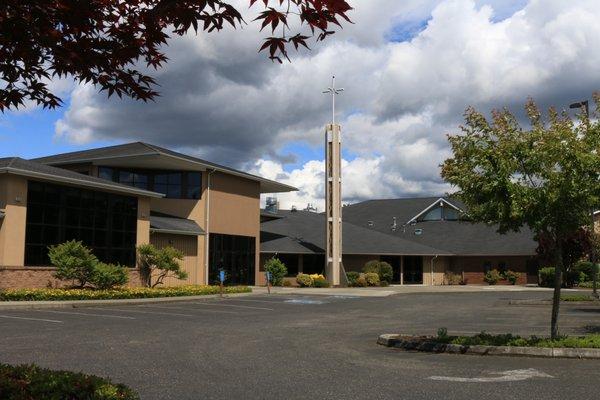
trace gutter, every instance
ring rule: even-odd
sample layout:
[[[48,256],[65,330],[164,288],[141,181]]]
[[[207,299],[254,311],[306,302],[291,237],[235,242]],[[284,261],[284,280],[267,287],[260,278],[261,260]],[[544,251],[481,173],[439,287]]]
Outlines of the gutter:
[[[151,228],[149,233],[162,233],[179,235],[192,236],[201,236],[204,234],[202,233],[198,233],[194,232],[177,230],[161,229]]]
[[[434,262],[439,256],[440,255],[435,255],[431,260],[430,274],[431,280],[431,286],[434,286]]]
[[[210,240],[209,242],[210,234],[210,197],[211,179],[211,175],[217,170],[213,169],[208,171],[207,178],[206,198],[205,207],[205,284],[208,285],[209,283],[209,250]]]

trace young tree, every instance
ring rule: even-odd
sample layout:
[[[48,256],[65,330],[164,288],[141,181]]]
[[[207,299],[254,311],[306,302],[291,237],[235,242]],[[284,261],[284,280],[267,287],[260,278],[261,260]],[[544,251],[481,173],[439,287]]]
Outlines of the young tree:
[[[460,190],[457,194],[469,208],[469,217],[474,220],[498,225],[499,232],[516,231],[527,225],[539,238],[543,238],[546,248],[550,248],[555,270],[555,280],[551,324],[551,338],[558,337],[558,319],[562,276],[565,265],[566,243],[584,226],[589,225],[591,209],[598,209],[600,202],[600,122],[591,120],[587,115],[581,115],[579,121],[573,122],[566,113],[560,114],[550,108],[548,118],[544,119],[534,103],[530,101],[525,107],[532,126],[526,130],[521,128],[516,118],[507,110],[493,112],[491,122],[473,108],[466,109],[466,124],[462,128],[463,134],[449,137],[454,156],[445,161],[442,167],[442,177]],[[600,108],[600,96],[595,96],[597,113]]]
[[[184,35],[188,30],[212,32],[222,30],[226,24],[235,27],[245,22],[237,9],[227,0],[41,0],[32,1],[3,0],[0,6],[0,110],[18,108],[28,99],[51,109],[62,103],[47,84],[50,78],[71,76],[78,82],[91,82],[110,96],[114,93],[145,101],[154,99],[159,94],[154,90],[155,80],[138,67],[139,62],[156,69],[168,61],[161,48],[169,38],[169,33]],[[353,8],[344,0],[248,0],[251,7],[257,3],[265,7],[256,19],[263,29],[269,27],[272,34],[265,39],[259,51],[268,50],[270,59],[282,62],[282,58],[288,59],[287,49],[291,45],[308,47],[307,40],[314,36],[318,42],[334,33],[333,26],[341,26],[340,19],[350,22],[346,13]],[[290,26],[299,26],[292,34]]]
[[[70,280],[76,283],[76,287],[83,288],[89,282],[93,280],[96,266],[99,261],[92,253],[93,252],[80,241],[71,240],[51,247],[50,245],[48,255],[52,265],[56,267],[54,275],[57,279],[64,280]]]
[[[183,253],[180,251],[170,246],[158,249],[151,244],[144,244],[137,247],[140,264],[140,274],[145,285],[153,288],[159,285],[163,284],[164,279],[168,277],[174,277],[181,280],[186,279],[188,275],[185,271],[181,269],[180,261],[183,260]]]

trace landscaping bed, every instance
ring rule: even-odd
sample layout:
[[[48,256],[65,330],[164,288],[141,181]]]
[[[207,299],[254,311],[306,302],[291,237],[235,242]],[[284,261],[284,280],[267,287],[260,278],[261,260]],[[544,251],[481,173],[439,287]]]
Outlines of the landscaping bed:
[[[96,289],[28,289],[0,290],[0,301],[50,301],[73,300],[97,300],[130,299],[155,298],[189,296],[214,295],[220,293],[219,286],[185,285],[187,286],[153,288],[143,287],[119,288],[102,290]],[[244,286],[227,286],[222,289],[225,294],[244,293],[252,292],[251,288]]]
[[[66,371],[55,371],[38,367],[34,365],[28,365],[12,366],[0,363],[0,399],[16,400],[75,399],[100,400],[138,400],[139,396],[133,390],[122,384],[115,384],[106,379],[91,375]]]
[[[449,336],[442,331],[436,336],[381,335],[377,343],[385,346],[417,351],[441,353],[518,356],[551,357],[578,358],[593,358],[600,359],[600,334],[595,334],[583,336],[566,336],[553,340],[546,338],[533,336],[529,337],[522,337],[510,334],[493,335],[484,332],[471,336]]]

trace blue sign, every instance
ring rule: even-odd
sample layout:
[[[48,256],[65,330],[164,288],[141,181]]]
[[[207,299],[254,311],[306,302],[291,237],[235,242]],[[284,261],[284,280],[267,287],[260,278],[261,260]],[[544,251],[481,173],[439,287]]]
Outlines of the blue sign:
[[[219,273],[219,279],[222,284],[225,280],[225,272],[224,270],[220,270]]]
[[[271,282],[271,272],[267,271],[266,274],[266,278],[268,282]]]

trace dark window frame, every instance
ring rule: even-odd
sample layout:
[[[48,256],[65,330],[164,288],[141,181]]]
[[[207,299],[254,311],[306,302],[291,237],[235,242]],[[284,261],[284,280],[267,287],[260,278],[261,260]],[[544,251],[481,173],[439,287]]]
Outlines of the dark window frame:
[[[115,194],[36,181],[28,181],[28,190],[25,249],[25,265],[33,267],[50,265],[48,257],[48,246],[59,244],[72,239],[79,240],[92,249],[95,255],[103,262],[117,263],[132,268],[136,267],[137,222],[138,202],[136,197]]]
[[[165,194],[166,198],[198,200],[201,199],[203,186],[202,185],[202,172],[198,171],[164,170],[160,170],[133,168],[127,168],[104,166],[98,166],[98,178],[107,179],[101,175],[105,174],[110,176],[111,181],[147,190],[154,191]],[[120,178],[122,173],[128,173],[133,175],[133,180],[129,181],[122,181]],[[147,184],[141,186],[137,185],[136,176],[145,176]],[[167,182],[157,182],[157,176],[167,176]],[[191,182],[194,177],[199,178],[199,184]],[[179,182],[175,182],[175,175],[179,175]],[[173,182],[170,181],[173,177]]]

